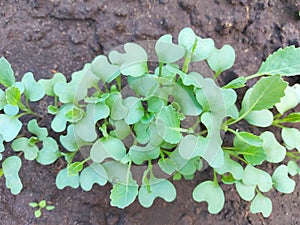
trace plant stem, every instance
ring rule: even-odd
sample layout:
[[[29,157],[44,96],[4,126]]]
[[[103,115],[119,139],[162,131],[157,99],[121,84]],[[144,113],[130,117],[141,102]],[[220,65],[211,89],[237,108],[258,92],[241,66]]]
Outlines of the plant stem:
[[[244,78],[247,80],[247,81],[251,79],[259,77],[265,74],[256,73],[251,75],[250,75]]]
[[[161,62],[159,62],[159,76],[163,75],[162,74],[163,63]]]

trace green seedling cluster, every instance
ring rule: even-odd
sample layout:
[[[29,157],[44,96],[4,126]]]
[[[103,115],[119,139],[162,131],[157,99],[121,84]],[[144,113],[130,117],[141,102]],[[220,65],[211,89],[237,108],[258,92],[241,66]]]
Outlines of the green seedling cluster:
[[[42,216],[42,209],[44,209],[48,211],[51,211],[55,209],[55,206],[49,205],[48,206],[46,200],[42,200],[39,202],[31,202],[30,201],[29,206],[33,208],[37,208],[34,212],[35,219],[36,218],[38,218]]]
[[[73,73],[71,81],[67,82],[63,74],[57,73],[50,79],[35,80],[32,73],[26,73],[20,82],[16,82],[13,70],[7,60],[2,57],[0,61],[0,82],[3,88],[0,92],[0,152],[4,152],[10,144],[15,154],[5,153],[0,172],[12,194],[19,194],[23,186],[18,174],[22,164],[20,157],[45,165],[53,164],[59,157],[66,161],[66,167],[59,171],[56,178],[57,188],[62,189],[66,187],[80,188],[89,192],[95,184],[103,186],[108,182],[113,184],[110,196],[112,206],[125,208],[137,199],[143,207],[150,207],[157,197],[171,203],[176,197],[176,190],[171,179],[193,179],[195,174],[200,172],[206,163],[211,167],[214,175],[210,180],[205,180],[195,187],[192,196],[196,202],[208,202],[208,212],[215,214],[222,210],[225,200],[223,185],[233,185],[242,199],[251,202],[250,211],[268,217],[272,210],[272,201],[266,194],[273,189],[283,193],[292,193],[295,187],[295,182],[291,177],[300,174],[298,163],[300,156],[300,113],[295,110],[300,101],[300,88],[298,84],[289,86],[283,77],[300,75],[300,49],[293,46],[280,49],[268,57],[255,74],[238,78],[222,87],[217,85],[216,80],[222,72],[232,67],[235,61],[235,51],[230,45],[224,45],[221,49],[216,48],[212,39],[198,37],[191,28],[185,28],[179,32],[178,44],[172,42],[172,35],[163,35],[156,43],[157,68],[149,68],[149,57],[144,48],[134,43],[125,43],[123,52],[111,51],[108,56],[100,55],[80,71]],[[50,138],[47,128],[40,126],[42,120],[31,103],[39,101],[47,95],[49,117],[52,118],[51,129],[58,134],[59,139]],[[256,78],[256,83],[247,89],[240,107],[236,106],[237,94],[235,89],[246,88],[247,81]],[[212,73],[205,71],[190,71],[190,65],[201,61],[206,62]],[[260,165],[272,162],[274,171],[264,171]],[[243,127],[238,130],[235,125],[243,120]],[[274,137],[273,130],[280,132],[282,137]],[[232,141],[223,142],[224,138],[233,137]],[[257,132],[251,133],[253,126]]]

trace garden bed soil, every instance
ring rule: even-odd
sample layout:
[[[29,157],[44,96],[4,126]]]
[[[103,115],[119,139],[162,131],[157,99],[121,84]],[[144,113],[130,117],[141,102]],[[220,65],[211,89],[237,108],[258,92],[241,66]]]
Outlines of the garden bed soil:
[[[265,58],[272,52],[281,47],[300,44],[300,22],[298,14],[300,3],[296,0],[254,0],[158,0],[154,1],[122,0],[80,0],[76,1],[50,0],[0,0],[0,56],[5,56],[12,65],[18,80],[27,71],[32,71],[37,79],[52,77],[54,71],[61,72],[70,78],[71,73],[81,69],[85,63],[90,62],[96,55],[108,53],[112,49],[124,43],[147,40],[155,40],[164,34],[169,33],[176,37],[182,28],[188,26],[193,28],[199,36],[213,38],[217,47],[221,47],[225,44],[231,44],[236,51],[236,62],[233,68],[223,73],[217,82],[224,84],[236,77],[254,73]],[[270,217],[266,219],[259,214],[250,214],[248,203],[240,199],[233,186],[222,185],[226,196],[225,208],[218,215],[210,215],[207,210],[207,204],[194,202],[191,196],[193,188],[201,181],[212,178],[212,171],[208,169],[196,175],[193,181],[174,181],[178,195],[174,202],[167,203],[158,198],[150,209],[142,208],[137,201],[123,210],[111,207],[109,203],[110,185],[103,187],[96,186],[89,192],[67,188],[59,191],[55,185],[55,175],[64,164],[59,160],[51,166],[42,166],[35,162],[24,161],[20,174],[24,187],[20,195],[14,196],[6,189],[4,178],[0,179],[0,225],[29,225],[33,224],[44,225],[139,225],[193,225],[226,224],[247,225],[272,224],[276,225],[287,224],[300,224],[300,196],[299,178],[296,177],[298,184],[294,193],[289,195],[280,194],[274,190],[267,194],[273,200],[273,211]],[[38,201],[44,199],[57,207],[52,212],[43,212],[42,218],[35,219],[32,208],[28,207],[29,202]],[[35,107],[46,116],[47,98]],[[300,82],[296,77],[289,82]],[[250,129],[241,124],[240,129]],[[268,169],[269,165],[263,165]]]

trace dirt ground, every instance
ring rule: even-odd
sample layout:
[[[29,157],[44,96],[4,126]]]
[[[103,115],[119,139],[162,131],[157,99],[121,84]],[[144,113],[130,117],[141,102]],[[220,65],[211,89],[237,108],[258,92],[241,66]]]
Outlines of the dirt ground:
[[[84,64],[91,61],[95,56],[106,53],[118,46],[127,42],[153,40],[164,34],[169,33],[176,37],[181,28],[191,26],[199,36],[214,38],[217,47],[230,43],[236,51],[237,59],[234,67],[228,71],[223,73],[220,83],[225,83],[235,77],[254,73],[265,58],[276,49],[290,45],[300,46],[300,20],[297,15],[300,8],[300,2],[296,0],[178,0],[75,0],[0,0],[0,56],[5,56],[11,63],[19,80],[25,72],[32,71],[37,78],[48,78],[52,76],[51,70],[55,70],[63,73],[70,78],[71,73],[82,68]],[[24,187],[20,195],[14,196],[6,189],[4,179],[0,179],[0,225],[105,225],[210,225],[245,225],[252,224],[293,225],[300,224],[300,195],[299,178],[297,177],[298,186],[293,194],[284,195],[273,190],[267,195],[273,200],[273,213],[266,220],[260,215],[249,214],[249,204],[241,200],[232,186],[224,186],[226,201],[224,209],[218,215],[209,215],[206,203],[197,203],[192,200],[192,190],[199,182],[212,177],[211,171],[207,170],[198,174],[193,181],[176,181],[177,198],[172,204],[157,199],[151,208],[145,209],[136,202],[124,210],[111,207],[109,203],[110,185],[103,187],[95,186],[91,192],[70,189],[58,190],[55,185],[55,178],[60,162],[45,167],[35,163],[24,161],[20,174]],[[42,200],[43,198],[57,207],[54,211],[46,212],[38,219],[34,218],[33,209],[28,206],[29,202]],[[296,77],[290,82],[300,82]],[[40,107],[46,107],[45,102],[41,102]]]

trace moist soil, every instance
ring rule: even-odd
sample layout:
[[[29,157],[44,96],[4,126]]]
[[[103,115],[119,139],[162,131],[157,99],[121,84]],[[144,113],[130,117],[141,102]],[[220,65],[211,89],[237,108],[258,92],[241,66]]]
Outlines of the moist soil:
[[[0,56],[4,56],[10,61],[18,80],[28,71],[32,71],[37,79],[52,77],[54,70],[63,73],[70,79],[72,72],[79,70],[96,56],[107,53],[114,48],[125,43],[148,40],[157,40],[162,34],[170,33],[176,38],[180,29],[187,26],[192,27],[199,36],[213,38],[218,49],[225,44],[231,44],[236,51],[236,62],[233,68],[223,73],[218,82],[224,84],[236,77],[255,73],[263,60],[271,53],[281,47],[300,44],[300,22],[298,14],[300,3],[296,0],[203,0],[199,1],[195,0],[122,0],[76,0],[0,0]],[[293,225],[300,224],[300,196],[299,178],[295,177],[298,184],[294,193],[289,195],[281,194],[273,190],[267,194],[273,201],[273,211],[270,217],[266,219],[259,214],[250,214],[249,203],[240,199],[232,185],[221,185],[225,192],[226,200],[224,209],[218,215],[210,215],[207,210],[207,204],[194,202],[191,196],[193,188],[202,181],[212,178],[212,171],[208,169],[196,175],[193,181],[174,181],[177,191],[177,199],[169,204],[157,198],[151,208],[146,209],[140,206],[137,201],[123,210],[109,206],[110,183],[103,187],[96,186],[89,192],[67,188],[59,191],[55,185],[55,176],[64,164],[59,160],[51,166],[42,166],[37,163],[24,161],[20,174],[24,187],[20,195],[14,196],[6,189],[4,178],[0,179],[0,225],[7,225],[105,225],[176,225],[219,225],[232,224],[236,225],[285,224]],[[50,212],[43,211],[42,217],[38,219],[34,218],[33,210],[27,203],[42,200],[46,200],[57,208]],[[46,99],[35,106],[46,118],[46,108],[50,101]],[[241,123],[239,129],[249,129],[248,125]],[[292,83],[300,82],[297,78],[288,80]],[[267,164],[263,167],[268,170],[271,166]],[[49,121],[44,123],[49,127]],[[14,154],[10,150],[7,154]]]

